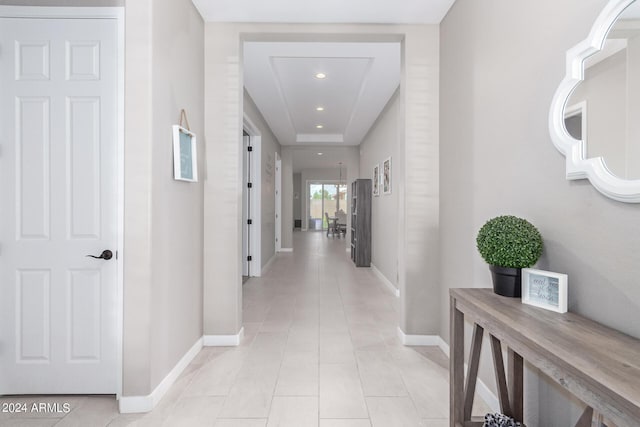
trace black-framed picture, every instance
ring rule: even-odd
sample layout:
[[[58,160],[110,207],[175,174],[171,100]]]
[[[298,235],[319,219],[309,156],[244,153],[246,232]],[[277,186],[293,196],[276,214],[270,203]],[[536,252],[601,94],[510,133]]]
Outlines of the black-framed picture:
[[[391,194],[392,190],[391,185],[391,176],[392,172],[391,165],[391,157],[388,158],[383,161],[382,180],[382,188],[384,194]]]
[[[174,179],[192,182],[198,182],[197,171],[197,159],[196,136],[194,133],[178,125],[173,125],[173,143],[174,165]]]
[[[379,164],[375,164],[373,168],[373,176],[372,181],[373,195],[375,196],[379,196],[380,192],[380,181]]]

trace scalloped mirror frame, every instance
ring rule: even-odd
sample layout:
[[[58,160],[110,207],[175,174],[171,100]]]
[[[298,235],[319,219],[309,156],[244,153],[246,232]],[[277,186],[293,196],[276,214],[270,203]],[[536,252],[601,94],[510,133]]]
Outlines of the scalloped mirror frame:
[[[622,202],[633,203],[640,203],[640,179],[629,180],[620,178],[609,171],[601,157],[586,158],[586,149],[584,141],[575,139],[567,132],[564,122],[564,110],[569,98],[576,86],[584,80],[584,60],[601,49],[611,27],[619,16],[634,0],[611,0],[604,8],[596,20],[587,38],[567,51],[566,58],[566,74],[555,93],[551,105],[549,117],[549,129],[552,141],[556,147],[566,158],[566,176],[567,180],[588,179],[595,188],[606,196]]]

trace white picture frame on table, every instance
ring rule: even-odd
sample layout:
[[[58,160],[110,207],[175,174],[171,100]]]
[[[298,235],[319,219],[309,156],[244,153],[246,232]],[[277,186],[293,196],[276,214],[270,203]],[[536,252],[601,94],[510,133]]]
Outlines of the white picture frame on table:
[[[565,274],[528,268],[522,269],[522,303],[561,313],[567,313],[568,276]]]

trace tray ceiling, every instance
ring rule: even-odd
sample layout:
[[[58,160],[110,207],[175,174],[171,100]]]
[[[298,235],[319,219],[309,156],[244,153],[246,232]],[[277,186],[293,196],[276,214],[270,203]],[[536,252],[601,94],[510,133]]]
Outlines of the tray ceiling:
[[[358,145],[371,127],[398,86],[400,79],[400,43],[306,43],[284,42],[245,42],[243,50],[244,60],[244,85],[281,144],[286,145]],[[324,78],[317,78],[318,73],[324,74]]]
[[[292,0],[192,0],[195,5],[205,20],[211,22],[263,22],[286,23],[376,23],[439,24],[455,0],[397,0],[393,1],[383,0],[326,0],[319,2]]]

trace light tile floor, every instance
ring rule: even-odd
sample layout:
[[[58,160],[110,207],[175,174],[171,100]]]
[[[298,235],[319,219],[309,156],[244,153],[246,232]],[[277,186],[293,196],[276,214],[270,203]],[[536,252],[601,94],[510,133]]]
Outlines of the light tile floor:
[[[115,398],[99,396],[23,397],[2,397],[0,403],[27,403],[30,409],[32,402],[70,403],[70,413],[0,413],[0,426],[115,427],[179,426],[246,427],[378,427],[411,426],[448,427],[448,359],[439,349],[430,347],[404,347],[397,338],[398,301],[368,268],[355,268],[349,259],[345,239],[331,238],[320,232],[295,232],[294,237],[295,252],[279,254],[269,270],[262,278],[252,278],[243,287],[245,338],[239,347],[205,347],[187,368],[152,413],[144,414],[118,414]],[[477,398],[479,414],[489,411]]]

